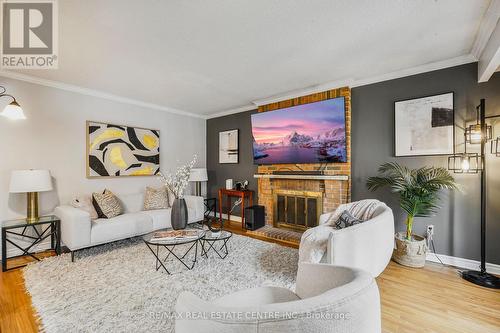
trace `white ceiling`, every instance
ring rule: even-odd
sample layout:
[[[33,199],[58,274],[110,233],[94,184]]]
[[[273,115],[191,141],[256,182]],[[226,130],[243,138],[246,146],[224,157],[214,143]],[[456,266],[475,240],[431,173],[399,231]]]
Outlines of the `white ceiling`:
[[[142,1],[132,0],[59,0],[59,70],[33,70],[20,72],[28,75],[78,86],[201,115],[209,115],[251,104],[253,101],[328,82],[352,79],[357,80],[470,54],[483,15],[489,4],[489,0],[338,0],[334,1],[286,0],[211,0]]]

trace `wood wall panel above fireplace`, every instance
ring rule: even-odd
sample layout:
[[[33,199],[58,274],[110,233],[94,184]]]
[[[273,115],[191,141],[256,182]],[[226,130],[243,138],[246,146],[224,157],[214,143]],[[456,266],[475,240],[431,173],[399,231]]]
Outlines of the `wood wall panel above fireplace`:
[[[350,201],[351,185],[351,93],[350,88],[345,87],[279,102],[260,106],[258,112],[264,112],[340,97],[344,97],[345,105],[347,163],[309,164],[286,164],[260,165],[255,176],[258,180],[258,203],[266,207],[266,224],[281,227],[280,223],[276,224],[276,207],[274,193],[282,190],[305,191],[314,191],[322,194],[322,206],[319,213],[332,211],[341,204]],[[323,170],[323,175],[300,175],[300,171],[314,171]],[[282,170],[297,171],[297,175],[272,174]]]

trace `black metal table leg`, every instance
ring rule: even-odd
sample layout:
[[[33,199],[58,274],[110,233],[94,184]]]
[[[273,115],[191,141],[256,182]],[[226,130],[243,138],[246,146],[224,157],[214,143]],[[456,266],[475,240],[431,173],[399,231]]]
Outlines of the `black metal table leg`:
[[[227,241],[228,243],[229,238],[225,238],[227,239],[217,239],[211,240],[209,239],[203,240],[202,251],[203,255],[208,258],[208,253],[210,250],[214,250],[214,251],[221,259],[225,259],[229,253],[227,246]],[[219,249],[217,250],[214,245],[217,241],[222,241],[223,243]],[[204,246],[205,242],[208,243],[208,247],[206,250]]]
[[[55,250],[55,225],[53,224],[50,225],[51,233],[51,249],[54,250]]]
[[[6,252],[7,252],[6,245],[6,230],[4,229],[2,229],[2,270],[4,273],[7,269],[7,265],[6,261],[7,257]]]
[[[61,223],[62,222],[58,221],[56,223],[56,231],[57,235],[56,242],[56,254],[59,255],[61,254]]]

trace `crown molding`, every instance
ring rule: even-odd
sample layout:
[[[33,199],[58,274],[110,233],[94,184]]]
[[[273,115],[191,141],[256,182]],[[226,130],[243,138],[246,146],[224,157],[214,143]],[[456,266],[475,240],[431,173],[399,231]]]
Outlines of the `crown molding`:
[[[272,96],[262,99],[252,101],[252,104],[220,112],[213,114],[207,115],[207,119],[215,118],[223,116],[251,110],[255,109],[259,106],[299,97],[311,94],[346,86],[351,88],[358,87],[381,82],[410,76],[438,70],[475,62],[478,60],[471,54],[468,54],[441,61],[434,62],[401,70],[376,76],[366,78],[338,80],[312,86],[299,90],[290,91],[282,94]]]
[[[401,78],[438,70],[462,65],[470,63],[477,62],[477,58],[471,54],[468,54],[460,56],[440,61],[425,64],[384,74],[363,79],[363,78],[355,80],[351,86],[352,87],[358,87],[372,84]]]
[[[477,35],[471,50],[471,54],[477,59],[481,59],[480,58],[500,18],[500,0],[492,0],[483,17],[481,21],[479,29]]]
[[[197,114],[142,101],[119,96],[96,90],[85,88],[56,81],[48,80],[14,72],[0,71],[0,77],[4,77],[49,87],[86,95],[110,100],[122,103],[163,111],[175,114],[204,119],[210,119],[257,109],[259,106],[307,95],[328,90],[347,86],[353,88],[428,72],[432,71],[461,65],[477,61],[477,58],[471,54],[465,55],[441,61],[426,64],[385,74],[366,78],[338,80],[307,87],[303,89],[291,91],[261,99],[253,101],[249,104],[239,107],[211,114],[205,115]]]
[[[260,106],[278,102],[308,95],[329,90],[338,88],[343,87],[351,87],[354,81],[351,79],[344,80],[338,80],[316,85],[307,87],[303,89],[295,90],[287,92],[283,94],[274,95],[266,98],[253,101],[251,102],[256,106]]]
[[[444,60],[421,65],[388,73],[370,77],[354,79],[354,78],[329,82],[322,84],[308,87],[304,89],[294,91],[254,101],[252,103],[258,106],[264,105],[316,93],[347,86],[351,88],[358,87],[381,82],[415,75],[446,68],[462,65],[469,63],[475,62],[478,60],[471,54],[464,55]]]
[[[254,104],[251,104],[247,105],[236,108],[223,111],[214,114],[210,114],[205,117],[207,119],[217,118],[220,117],[238,113],[254,110],[255,110],[259,107]]]
[[[62,82],[44,79],[28,75],[7,71],[0,71],[0,77],[8,78],[35,84],[72,92],[80,94],[109,100],[121,103],[157,110],[179,115],[192,117],[206,119],[206,116],[189,112],[168,107],[120,96],[97,90],[82,87],[75,85],[67,84]]]
[[[500,66],[500,24],[497,24],[486,45],[479,59],[478,66],[478,82],[487,82],[495,72]]]

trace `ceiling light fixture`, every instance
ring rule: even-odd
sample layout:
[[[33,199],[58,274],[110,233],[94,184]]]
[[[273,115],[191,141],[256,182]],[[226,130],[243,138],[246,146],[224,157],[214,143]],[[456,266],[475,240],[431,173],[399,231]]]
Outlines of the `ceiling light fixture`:
[[[19,120],[26,119],[26,118],[22,109],[13,96],[9,94],[6,94],[6,88],[2,86],[0,86],[1,91],[0,92],[0,97],[9,97],[13,99],[13,101],[4,108],[3,112],[0,113],[0,115],[1,115],[12,120]]]

